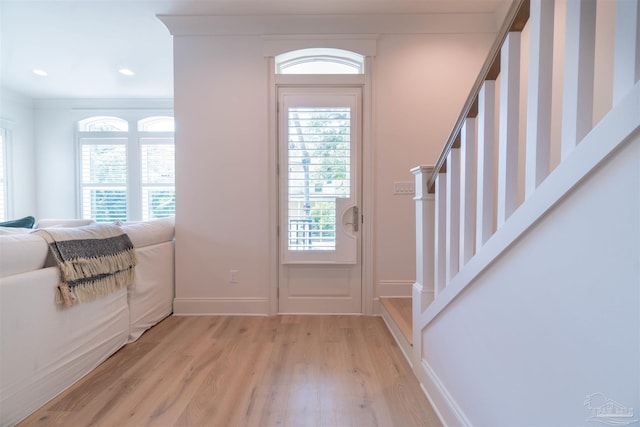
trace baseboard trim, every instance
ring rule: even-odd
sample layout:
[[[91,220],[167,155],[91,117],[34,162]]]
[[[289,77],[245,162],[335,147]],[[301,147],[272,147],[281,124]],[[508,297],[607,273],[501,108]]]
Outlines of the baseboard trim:
[[[269,311],[269,299],[247,298],[175,298],[173,304],[174,315],[178,316],[201,315],[268,315]]]
[[[426,360],[422,359],[414,368],[414,372],[418,379],[424,392],[441,421],[444,426],[454,426],[471,427],[473,426],[457,403],[450,394],[435,372]]]
[[[378,282],[377,297],[412,297],[412,289],[415,281],[405,280],[382,280]]]

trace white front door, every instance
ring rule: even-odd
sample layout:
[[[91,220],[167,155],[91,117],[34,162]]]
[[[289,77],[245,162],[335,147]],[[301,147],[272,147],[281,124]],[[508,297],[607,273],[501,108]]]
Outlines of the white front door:
[[[279,313],[361,313],[361,211],[360,166],[361,150],[361,88],[302,88],[280,87],[278,91],[279,155],[279,246]]]

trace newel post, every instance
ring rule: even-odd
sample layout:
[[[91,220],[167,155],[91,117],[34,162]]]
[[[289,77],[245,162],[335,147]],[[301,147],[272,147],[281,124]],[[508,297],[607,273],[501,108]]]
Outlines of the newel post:
[[[411,170],[415,177],[416,229],[416,281],[413,286],[412,297],[412,318],[413,350],[412,359],[414,363],[419,362],[421,355],[421,329],[420,320],[422,314],[434,299],[434,232],[435,228],[434,219],[435,199],[434,194],[430,194],[428,190],[428,182],[433,170],[433,166],[419,166]]]

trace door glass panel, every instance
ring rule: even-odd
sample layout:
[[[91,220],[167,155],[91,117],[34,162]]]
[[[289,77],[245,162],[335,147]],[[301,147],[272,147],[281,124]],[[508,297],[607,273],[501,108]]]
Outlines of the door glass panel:
[[[288,250],[297,251],[319,250],[324,251],[336,251],[336,198],[350,198],[351,192],[351,109],[347,107],[326,108],[292,107],[287,110],[288,138],[287,142],[288,178],[288,204],[287,208],[288,226]]]

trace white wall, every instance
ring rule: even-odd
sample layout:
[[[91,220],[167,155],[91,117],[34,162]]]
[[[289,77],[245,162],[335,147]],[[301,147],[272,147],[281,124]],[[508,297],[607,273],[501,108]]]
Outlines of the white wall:
[[[195,36],[174,33],[177,197],[176,234],[176,312],[181,314],[236,312],[267,313],[273,268],[270,237],[273,215],[269,192],[273,165],[269,164],[270,143],[268,106],[269,76],[262,35],[206,35],[207,27],[202,25]],[[365,221],[374,217],[374,281],[376,294],[410,294],[410,286],[415,279],[415,236],[414,203],[410,196],[393,196],[393,181],[413,181],[409,170],[418,164],[434,162],[456,119],[494,38],[494,31],[471,33],[437,34],[383,34],[379,36],[373,70],[373,129],[374,189],[374,212],[364,212]],[[237,285],[228,283],[230,270],[239,270]]]
[[[37,213],[36,196],[36,185],[34,172],[36,152],[34,134],[34,116],[32,100],[3,87],[0,91],[0,127],[6,128],[10,134],[8,157],[8,184],[9,208],[7,214],[7,219],[14,219],[30,215],[35,217]]]
[[[423,330],[424,363],[448,395],[450,405],[458,407],[466,423],[476,426],[591,425],[584,402],[591,393],[602,393],[607,397],[635,411],[640,404],[640,242],[640,137],[636,130],[635,135],[520,238]]]
[[[35,101],[35,131],[36,149],[35,163],[36,167],[34,173],[36,181],[38,210],[36,219],[53,218],[77,218],[76,195],[76,159],[74,126],[72,111],[68,104],[59,102]]]
[[[375,254],[377,296],[411,296],[410,287],[415,280],[415,203],[411,196],[393,194],[393,183],[397,181],[413,181],[414,177],[409,171],[415,166],[435,163],[472,87],[494,39],[494,35],[432,34],[428,35],[385,35],[379,39],[374,71],[375,113]]]
[[[199,312],[241,311],[233,303],[263,313],[267,312],[269,235],[269,193],[267,113],[267,70],[260,39],[242,36],[220,36],[216,37],[180,37],[175,40],[174,56],[175,60],[176,172],[176,313],[185,310],[179,301],[185,302]],[[232,286],[227,283],[230,269],[238,270],[238,283]]]

